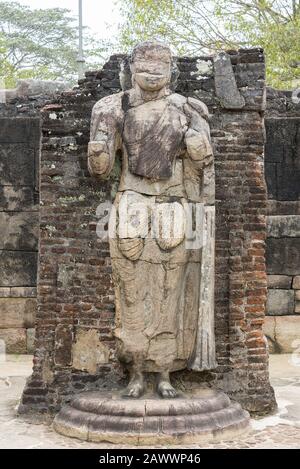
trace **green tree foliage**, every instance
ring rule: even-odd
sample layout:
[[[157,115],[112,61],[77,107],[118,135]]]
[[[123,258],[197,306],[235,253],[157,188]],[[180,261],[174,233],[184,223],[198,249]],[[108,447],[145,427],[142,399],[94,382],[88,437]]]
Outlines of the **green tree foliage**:
[[[124,18],[120,38],[120,45],[124,50],[128,50],[138,41],[147,39],[151,37],[164,40],[170,43],[177,54],[196,54],[231,48],[260,46],[264,48],[267,60],[267,80],[270,85],[281,88],[287,88],[299,85],[300,75],[300,0],[118,0]]]
[[[76,61],[77,53],[77,19],[71,16],[69,11],[61,8],[45,9],[37,9],[33,10],[14,1],[0,1],[0,79],[5,82],[6,87],[14,87],[18,78],[57,79],[73,82],[76,78],[77,65]],[[85,35],[85,55],[88,59],[87,67],[92,64],[93,68],[103,63],[102,57],[106,49],[105,44],[96,40],[86,30]]]
[[[267,70],[267,80],[272,86],[280,88],[289,88],[299,86],[300,80],[300,1],[292,0],[272,0],[238,1],[228,2],[224,0],[218,2],[218,7],[217,14],[223,18],[226,26],[226,30],[231,38],[238,44],[242,46],[260,46],[264,48],[266,56]],[[229,3],[233,4],[231,10]]]

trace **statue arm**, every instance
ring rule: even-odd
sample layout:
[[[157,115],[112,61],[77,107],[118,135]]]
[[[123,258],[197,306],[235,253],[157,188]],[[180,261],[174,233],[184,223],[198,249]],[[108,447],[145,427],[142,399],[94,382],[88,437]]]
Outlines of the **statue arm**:
[[[106,97],[97,102],[94,107],[92,113],[91,124],[90,141],[88,145],[88,168],[91,175],[100,178],[104,178],[108,176],[112,170],[114,165],[116,151],[121,148],[121,140],[119,130],[120,130],[123,116],[120,93],[119,94]]]
[[[187,115],[189,123],[188,129],[185,135],[185,143],[189,159],[191,163],[196,170],[203,171],[205,167],[210,166],[213,162],[213,154],[210,136],[210,131],[208,121],[208,110],[204,103],[193,98],[188,98],[184,108],[186,116]]]

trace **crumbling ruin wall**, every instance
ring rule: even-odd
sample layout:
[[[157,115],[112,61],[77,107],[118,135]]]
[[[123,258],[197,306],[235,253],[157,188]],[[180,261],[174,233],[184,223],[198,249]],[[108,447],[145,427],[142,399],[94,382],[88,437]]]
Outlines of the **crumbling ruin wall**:
[[[265,162],[265,172],[268,190],[267,245],[267,262],[268,284],[267,316],[264,328],[270,344],[270,350],[276,353],[291,353],[299,350],[300,338],[300,91],[286,92],[268,89],[265,125],[266,129]]]
[[[34,330],[37,305],[36,281],[37,273],[39,210],[39,159],[41,132],[40,121],[40,110],[51,97],[56,94],[56,85],[52,82],[42,82],[34,80],[21,80],[18,87],[13,90],[0,90],[0,222],[0,353],[32,353],[34,349]]]
[[[0,165],[1,169],[0,182],[0,339],[4,345],[3,349],[8,353],[25,353],[33,351],[33,340],[35,315],[37,306],[36,301],[36,273],[37,267],[39,202],[38,197],[38,163],[40,140],[40,117],[0,117]]]
[[[90,177],[87,170],[87,147],[92,106],[102,97],[120,91],[119,73],[122,56],[113,56],[100,72],[88,72],[77,88],[62,95],[43,109],[41,172],[40,246],[36,346],[33,371],[22,397],[21,411],[40,410],[54,412],[76,392],[97,387],[104,388],[123,383],[125,376],[115,357],[114,324],[114,299],[108,243],[97,236],[97,206],[102,202],[113,199],[118,184],[118,170],[108,181],[100,182]],[[174,374],[173,379],[182,387],[203,382],[223,389],[250,411],[260,413],[269,412],[275,405],[273,391],[269,384],[267,344],[261,328],[264,322],[267,285],[265,258],[266,222],[265,218],[267,197],[264,176],[263,147],[264,143],[265,69],[262,49],[233,51],[214,67],[212,57],[178,58],[177,65],[180,72],[175,90],[183,95],[197,97],[206,103],[211,114],[211,128],[216,164],[216,199],[217,215],[216,238],[216,287],[215,306],[217,357],[218,367],[213,372],[201,373],[182,372]],[[223,95],[224,87],[220,86],[225,76],[232,98]]]

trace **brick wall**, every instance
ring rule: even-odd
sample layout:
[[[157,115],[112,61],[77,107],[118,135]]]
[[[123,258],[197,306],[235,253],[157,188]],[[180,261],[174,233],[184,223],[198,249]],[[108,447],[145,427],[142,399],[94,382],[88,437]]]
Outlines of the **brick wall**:
[[[28,382],[22,398],[21,411],[38,410],[55,412],[74,392],[123,384],[125,376],[114,355],[115,345],[113,336],[114,316],[114,300],[108,244],[96,237],[96,208],[101,201],[112,200],[116,190],[118,175],[117,170],[109,181],[98,183],[88,175],[86,160],[91,110],[95,102],[102,97],[120,91],[119,69],[122,56],[113,56],[100,72],[88,72],[75,91],[65,93],[43,109],[41,172],[40,248],[38,290],[37,336],[33,375]],[[263,172],[264,57],[260,48],[229,53],[239,91],[246,102],[242,109],[230,110],[223,108],[215,93],[213,65],[210,57],[178,59],[179,76],[176,87],[178,93],[203,99],[212,114],[211,127],[216,162],[217,214],[216,241],[216,335],[218,368],[212,372],[202,373],[181,372],[174,375],[174,380],[189,387],[192,383],[204,382],[222,388],[252,412],[263,413],[274,409],[275,401],[268,375],[268,352],[262,330],[264,320],[267,285],[265,261],[266,211],[266,190]]]
[[[270,351],[278,353],[291,353],[298,348],[297,342],[300,338],[300,103],[296,103],[292,98],[292,93],[268,89],[266,121],[265,171],[268,190],[267,245],[268,299],[267,304],[267,316],[264,328],[270,344]]]

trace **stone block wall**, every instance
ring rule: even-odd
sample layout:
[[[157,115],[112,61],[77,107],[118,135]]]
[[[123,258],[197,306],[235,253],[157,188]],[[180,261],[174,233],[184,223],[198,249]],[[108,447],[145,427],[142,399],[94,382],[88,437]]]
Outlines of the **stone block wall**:
[[[88,389],[118,386],[124,383],[125,376],[115,357],[114,326],[114,299],[108,243],[98,239],[96,232],[97,221],[96,210],[99,203],[113,199],[118,183],[117,168],[110,180],[100,183],[90,177],[87,170],[87,147],[92,106],[102,97],[120,91],[119,73],[122,56],[113,56],[101,71],[88,72],[77,88],[62,95],[43,109],[41,172],[40,248],[36,345],[33,373],[22,396],[21,411],[37,410],[55,412],[76,392]],[[250,411],[260,413],[269,412],[275,405],[273,391],[269,383],[267,345],[262,330],[265,314],[267,284],[265,260],[266,212],[266,189],[263,164],[265,85],[264,55],[260,49],[231,51],[226,59],[226,72],[236,99],[234,108],[229,108],[224,97],[217,94],[222,76],[222,63],[214,69],[212,57],[178,58],[179,75],[175,90],[186,96],[198,97],[208,105],[211,115],[211,129],[216,163],[217,213],[216,240],[216,338],[218,368],[212,372],[199,373],[179,372],[172,375],[178,386],[198,385],[202,382],[223,389]]]
[[[38,176],[40,137],[40,119],[36,117],[23,117],[17,119],[13,117],[0,117],[0,165],[1,169],[0,182],[0,340],[4,341],[6,353],[25,353],[33,351],[33,341],[36,307],[36,275],[37,267],[39,202],[38,197]]]
[[[264,329],[269,342],[271,352],[280,353],[292,353],[299,347],[300,335],[300,217],[300,105],[292,99],[292,93],[268,89],[266,117],[265,173],[268,191],[267,244],[266,256],[268,279],[268,295],[266,311],[267,316]]]
[[[20,80],[19,87],[14,90],[0,90],[1,96],[7,101],[0,103],[0,256],[0,353],[33,353],[34,347],[34,331],[37,306],[36,280],[37,276],[39,211],[39,159],[41,135],[41,128],[40,109],[57,93],[53,83],[30,80]]]

